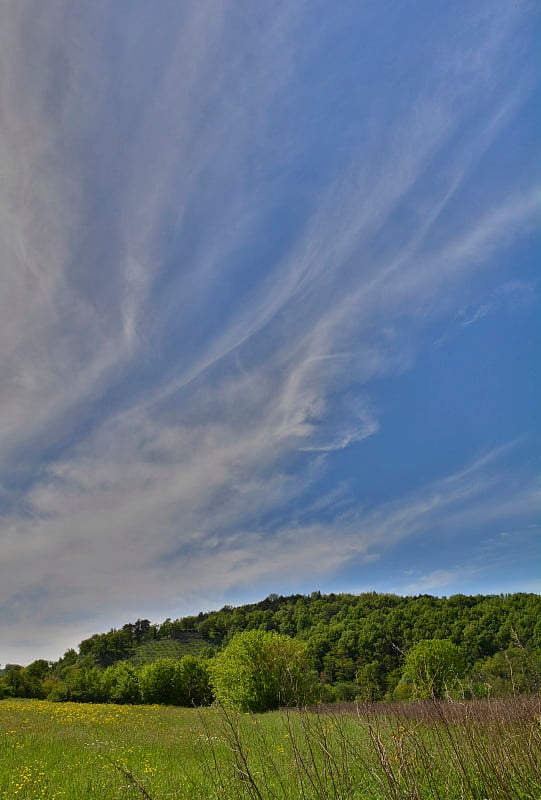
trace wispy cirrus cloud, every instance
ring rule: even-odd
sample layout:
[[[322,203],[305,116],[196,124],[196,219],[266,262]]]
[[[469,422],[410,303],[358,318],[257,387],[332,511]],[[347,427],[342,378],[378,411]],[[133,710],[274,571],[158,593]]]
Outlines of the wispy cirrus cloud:
[[[313,481],[321,477],[322,464],[299,476],[251,474],[244,462],[234,470],[235,445],[219,448],[209,442],[215,461],[213,470],[209,470],[209,457],[201,460],[170,458],[176,448],[171,440],[163,444],[162,457],[169,452],[168,466],[156,462],[157,452],[147,452],[147,463],[130,464],[131,443],[122,451],[116,446],[107,459],[101,448],[93,456],[56,466],[49,476],[50,482],[34,492],[26,520],[14,520],[4,529],[3,558],[5,573],[2,588],[13,614],[11,622],[41,631],[45,648],[49,626],[81,616],[84,623],[90,604],[97,618],[105,617],[112,607],[120,617],[131,609],[157,609],[166,606],[187,606],[193,610],[213,601],[219,603],[237,587],[272,586],[275,581],[292,590],[308,581],[325,581],[335,572],[353,567],[366,581],[375,561],[386,559],[398,545],[409,542],[413,552],[409,563],[415,564],[415,542],[422,542],[422,549],[446,551],[454,539],[470,540],[470,531],[494,522],[500,525],[535,520],[540,501],[539,488],[529,480],[517,486],[501,463],[502,449],[487,454],[462,470],[374,508],[359,508],[351,499],[329,517],[318,519],[313,506],[306,506],[306,518],[297,511]],[[402,591],[427,591],[445,587],[489,569],[490,559],[481,539],[468,543],[468,569],[451,566],[430,571],[430,577],[407,582]],[[133,431],[124,430],[123,440],[148,436],[149,431],[135,425]],[[389,568],[388,588],[392,588],[401,569]],[[294,500],[296,512],[276,517],[277,509],[285,509]],[[36,590],[47,598],[38,612],[35,602]]]
[[[202,2],[153,11],[138,3],[129,15],[114,2],[81,7],[55,0],[45,6],[29,1],[8,4],[0,38],[3,80],[0,85],[1,244],[0,353],[0,468],[3,551],[2,601],[30,628],[36,591],[46,591],[51,620],[95,606],[97,619],[139,607],[161,608],[165,598],[209,597],[279,576],[330,574],[357,559],[370,559],[435,524],[455,530],[461,513],[481,525],[489,512],[479,483],[425,484],[420,502],[399,499],[367,512],[359,495],[317,520],[313,492],[328,479],[323,496],[334,497],[333,458],[377,435],[383,423],[372,387],[414,366],[425,329],[466,309],[464,328],[491,311],[484,275],[504,286],[512,283],[499,255],[536,231],[540,189],[534,175],[518,171],[475,183],[494,146],[507,134],[538,84],[532,64],[516,56],[515,44],[529,28],[532,12],[527,3],[492,12],[490,4],[454,17],[448,29],[436,20],[420,51],[367,45],[365,69],[379,75],[376,89],[356,75],[363,62],[340,56],[330,32],[357,53],[347,34],[352,24],[363,32],[363,9],[329,14],[324,29],[311,3],[257,8]],[[497,511],[531,509],[531,496],[515,490]]]

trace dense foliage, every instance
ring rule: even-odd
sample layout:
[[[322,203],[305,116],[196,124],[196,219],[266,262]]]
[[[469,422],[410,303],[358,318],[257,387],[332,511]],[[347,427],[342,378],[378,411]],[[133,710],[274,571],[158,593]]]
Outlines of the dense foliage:
[[[237,634],[226,648],[213,659],[210,667],[211,681],[216,699],[222,703],[231,705],[244,712],[263,712],[284,706],[305,705],[319,697],[315,687],[315,675],[310,671],[306,645],[285,635],[258,630],[252,630]]]
[[[406,656],[404,665],[403,682],[411,685],[411,694],[421,698],[440,698],[464,676],[465,665],[461,650],[458,646],[448,639],[421,640],[409,650]]]
[[[226,668],[225,654],[237,635],[251,630],[280,636],[282,641],[292,640],[301,646],[308,668],[318,680],[320,695],[326,701],[402,699],[454,690],[482,696],[538,691],[541,681],[541,596],[533,594],[435,597],[428,595],[405,597],[377,593],[326,595],[315,592],[311,595],[271,596],[258,603],[206,613],[153,625],[146,619],[82,640],[78,652],[69,649],[58,662],[36,661],[26,667],[7,665],[0,673],[0,695],[86,701],[151,702],[197,705],[210,702],[220,683],[217,670]],[[450,670],[432,674],[430,664],[441,664],[442,653],[431,660],[425,651],[422,662],[429,671],[423,677],[421,668],[414,669],[415,654],[427,647],[447,653],[452,663]]]

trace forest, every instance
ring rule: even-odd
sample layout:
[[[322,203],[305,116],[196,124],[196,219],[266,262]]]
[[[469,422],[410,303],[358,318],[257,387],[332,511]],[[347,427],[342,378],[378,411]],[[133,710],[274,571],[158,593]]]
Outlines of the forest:
[[[21,697],[88,702],[155,703],[190,706],[210,704],[215,698],[227,698],[252,711],[305,702],[391,701],[443,695],[481,697],[538,692],[541,684],[541,596],[535,594],[461,595],[440,598],[429,595],[404,597],[388,594],[324,594],[315,591],[310,595],[270,596],[260,602],[152,624],[142,619],[84,640],[55,663],[39,659],[26,666],[7,664],[0,672],[0,697]],[[272,663],[291,682],[294,674],[297,697],[266,667]],[[265,689],[254,684],[256,672],[268,677]],[[250,676],[248,664],[255,665]]]

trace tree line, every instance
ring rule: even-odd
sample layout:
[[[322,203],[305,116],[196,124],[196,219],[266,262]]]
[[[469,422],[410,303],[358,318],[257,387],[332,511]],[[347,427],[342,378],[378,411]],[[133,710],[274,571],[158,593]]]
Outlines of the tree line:
[[[141,620],[82,641],[77,651],[69,649],[58,662],[36,661],[26,667],[8,665],[0,674],[0,696],[46,697],[59,700],[164,703],[190,706],[208,704],[216,698],[253,710],[311,701],[388,700],[466,692],[478,696],[538,691],[541,671],[541,596],[532,594],[436,597],[425,595],[410,597],[374,593],[322,595],[317,591],[311,595],[271,596],[260,602],[152,625],[148,620]],[[160,658],[146,665],[136,666],[136,654],[150,643],[187,640],[198,643],[199,653],[178,658]]]

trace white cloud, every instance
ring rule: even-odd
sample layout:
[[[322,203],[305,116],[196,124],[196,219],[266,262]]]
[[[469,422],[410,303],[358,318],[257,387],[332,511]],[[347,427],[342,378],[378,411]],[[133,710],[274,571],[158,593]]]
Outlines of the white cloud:
[[[418,578],[404,587],[401,587],[401,591],[411,595],[434,592],[436,589],[441,594],[441,590],[457,584],[460,585],[469,580],[480,572],[479,568],[464,567],[466,568],[455,567],[451,569],[439,569],[431,572]]]

